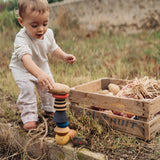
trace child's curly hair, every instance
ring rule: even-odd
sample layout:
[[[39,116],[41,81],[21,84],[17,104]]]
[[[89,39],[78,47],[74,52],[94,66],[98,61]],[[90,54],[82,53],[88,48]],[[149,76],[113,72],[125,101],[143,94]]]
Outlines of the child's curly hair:
[[[18,0],[18,15],[23,18],[24,15],[26,11],[27,7],[30,7],[31,11],[39,11],[39,13],[43,13],[48,10],[49,10],[49,5],[47,0]]]

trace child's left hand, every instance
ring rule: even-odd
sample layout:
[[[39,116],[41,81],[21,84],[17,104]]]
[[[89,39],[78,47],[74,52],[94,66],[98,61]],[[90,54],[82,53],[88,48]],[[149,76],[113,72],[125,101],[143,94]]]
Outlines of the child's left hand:
[[[74,56],[70,54],[66,54],[64,58],[64,61],[68,63],[73,64],[76,60],[75,56]]]

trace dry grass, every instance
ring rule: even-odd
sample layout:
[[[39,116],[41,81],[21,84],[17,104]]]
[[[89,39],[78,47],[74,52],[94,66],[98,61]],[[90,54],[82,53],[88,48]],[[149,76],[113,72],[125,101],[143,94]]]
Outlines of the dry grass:
[[[23,159],[23,149],[19,142],[15,141],[15,138],[14,137],[16,133],[13,136],[13,132],[11,135],[11,131],[7,129],[6,130],[4,125],[3,128],[1,128],[0,134],[1,132],[0,141],[1,146],[0,149],[0,159],[5,160],[21,159]],[[7,128],[8,128],[7,124],[6,127]]]
[[[136,99],[152,99],[159,96],[160,94],[160,81],[155,79],[156,78],[150,78],[146,76],[140,79],[136,78],[131,82],[122,88],[122,89],[118,94],[118,96],[123,97],[130,97]]]

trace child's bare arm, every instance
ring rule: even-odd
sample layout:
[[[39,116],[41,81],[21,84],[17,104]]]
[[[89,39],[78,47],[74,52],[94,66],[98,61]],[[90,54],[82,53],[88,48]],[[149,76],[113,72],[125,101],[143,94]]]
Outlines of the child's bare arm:
[[[36,65],[29,54],[26,54],[22,56],[22,61],[24,66],[28,71],[29,72],[38,79],[39,82],[41,86],[41,88],[46,88],[46,90],[54,88],[54,84],[50,76],[47,74]]]
[[[76,60],[75,56],[74,56],[70,54],[65,53],[61,48],[57,48],[53,53],[54,56],[58,58],[63,60],[68,63],[73,64]]]

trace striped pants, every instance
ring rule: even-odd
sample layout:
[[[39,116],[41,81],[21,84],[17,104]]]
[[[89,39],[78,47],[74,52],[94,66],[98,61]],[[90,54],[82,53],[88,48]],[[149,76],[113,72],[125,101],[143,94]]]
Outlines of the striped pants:
[[[37,93],[39,94],[42,104],[42,109],[49,112],[54,112],[53,105],[54,107],[54,100],[55,100],[50,93],[49,93],[45,90],[46,89],[42,90],[37,80],[17,80],[16,82],[18,86],[20,89],[20,93],[18,98],[17,103],[18,108],[22,111],[21,116],[22,121],[25,125],[26,122],[32,121],[36,121],[38,120],[37,107],[37,97],[36,95],[35,88],[37,89]]]

